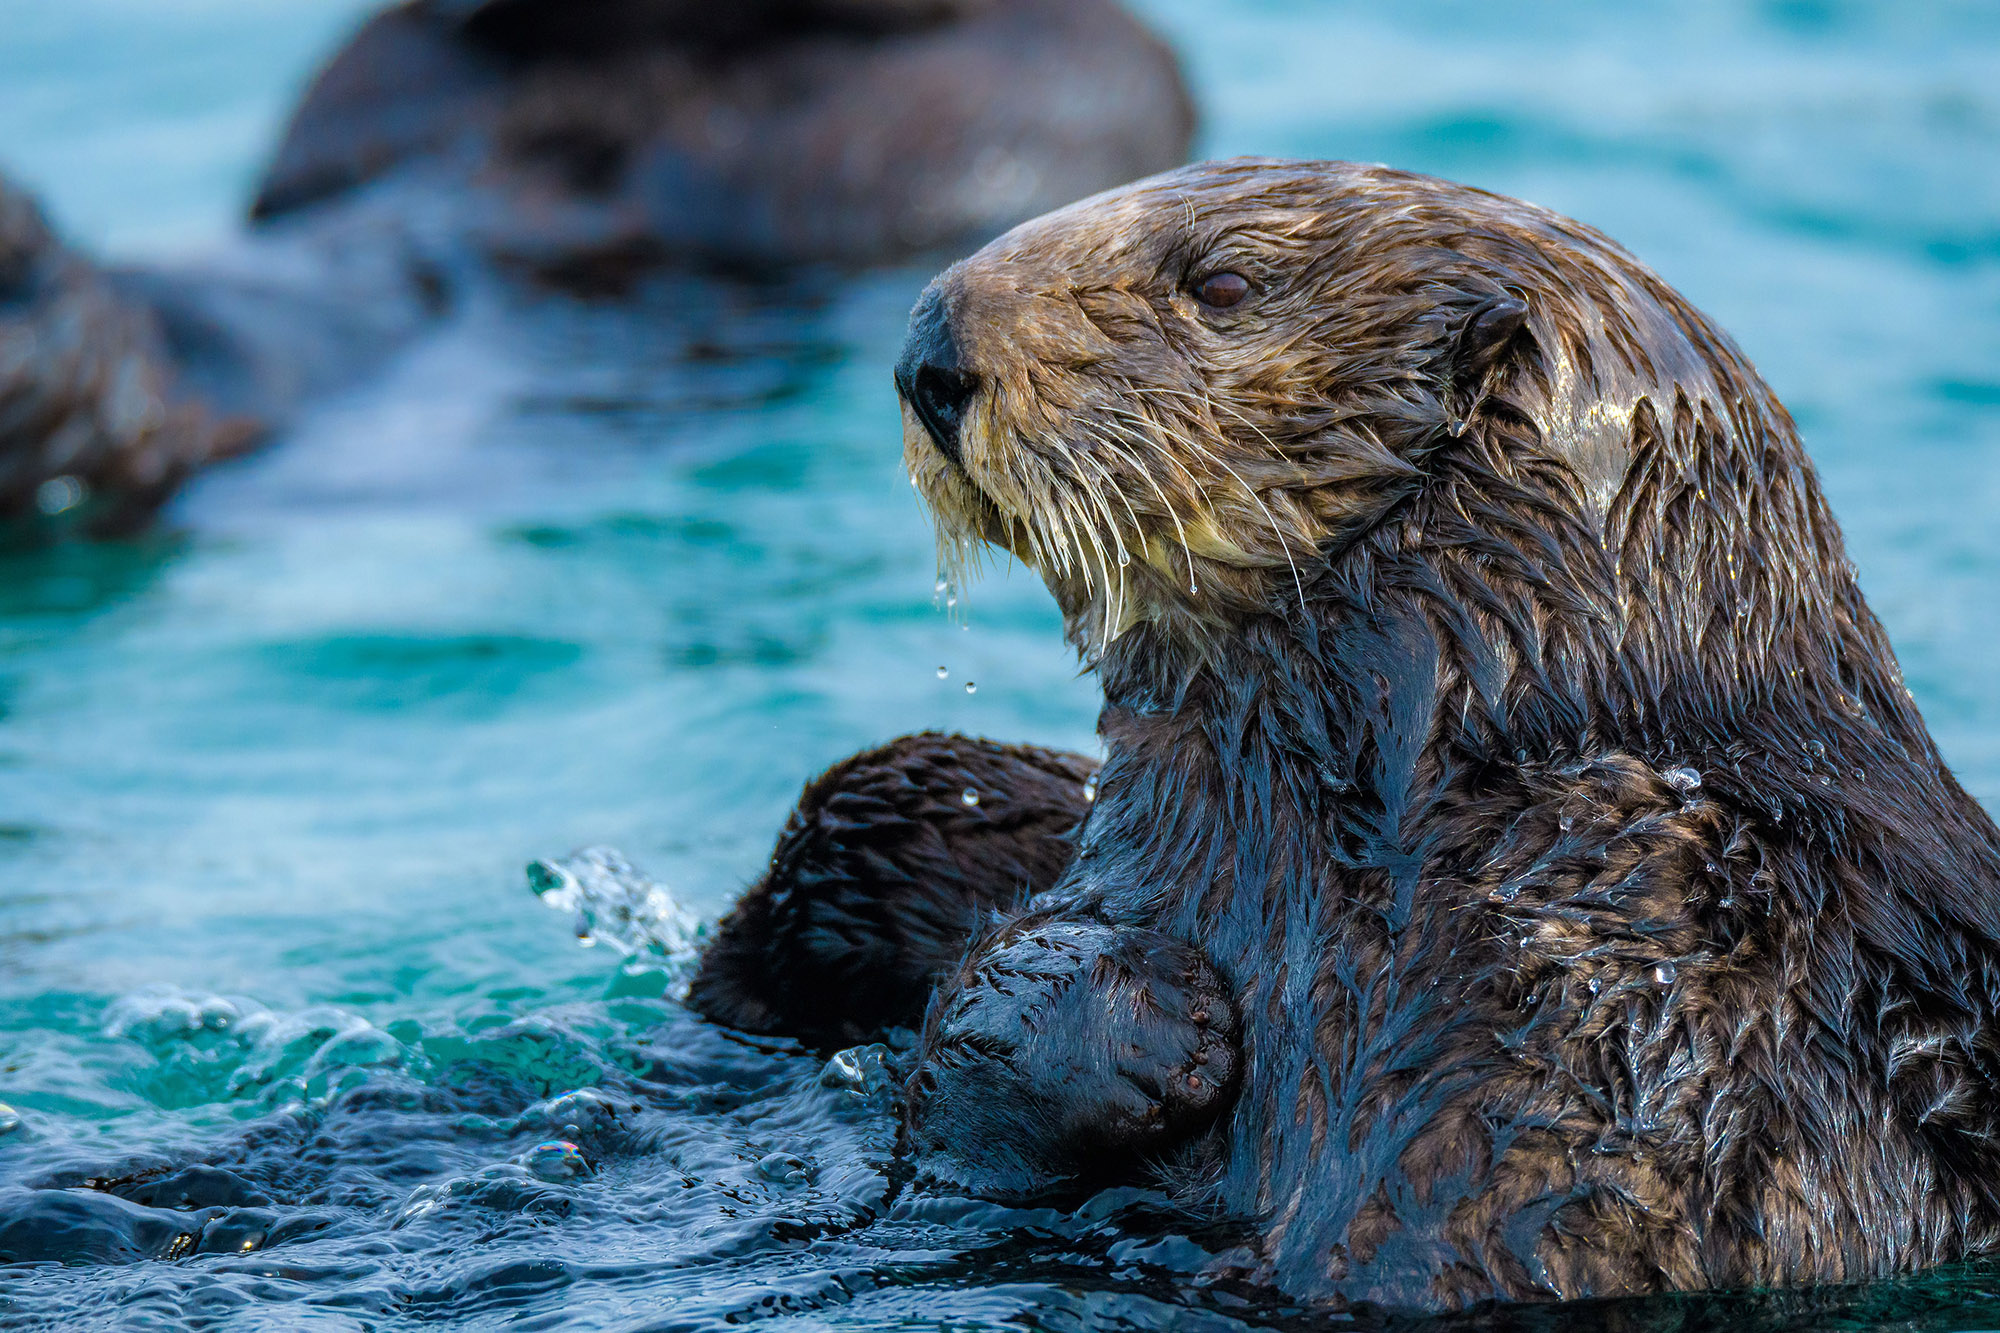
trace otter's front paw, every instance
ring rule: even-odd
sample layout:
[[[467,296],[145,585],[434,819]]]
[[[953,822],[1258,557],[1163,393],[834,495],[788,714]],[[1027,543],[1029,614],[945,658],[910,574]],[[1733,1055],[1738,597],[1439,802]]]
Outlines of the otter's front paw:
[[[908,1139],[930,1173],[976,1187],[1028,1193],[1067,1179],[1098,1183],[1134,1176],[1143,1161],[1160,1157],[1211,1128],[1234,1100],[1240,1069],[1235,1008],[1220,979],[1196,948],[1155,932],[1088,921],[1031,916],[1014,923],[973,953],[934,1001],[918,1063],[907,1088]]]

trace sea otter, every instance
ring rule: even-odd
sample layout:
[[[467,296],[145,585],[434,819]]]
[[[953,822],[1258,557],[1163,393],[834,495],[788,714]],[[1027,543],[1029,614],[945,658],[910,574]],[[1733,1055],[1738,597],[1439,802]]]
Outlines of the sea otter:
[[[1069,863],[1051,887],[991,885],[998,908],[933,998],[907,1101],[910,1143],[946,1177],[1014,1186],[1023,1162],[1048,1161],[1049,1110],[1014,1095],[1050,1058],[1041,1025],[1052,1003],[1109,1017],[1060,1023],[1074,1067],[1108,1068],[1136,1007],[1117,970],[1074,965],[995,977],[987,958],[1064,930],[1109,957],[1132,931],[1179,953],[1141,986],[1171,1009],[1212,969],[1238,1020],[1222,1037],[1241,1089],[1119,1167],[1157,1175],[1255,1233],[1256,1277],[1310,1303],[1436,1309],[1476,1303],[1865,1279],[1992,1251],[2000,1229],[2000,831],[1942,763],[1865,598],[1790,417],[1735,344],[1681,296],[1600,232],[1530,204],[1386,167],[1236,159],[1156,176],[1022,225],[939,276],[917,307],[900,367],[908,464],[951,557],[987,541],[1040,572],[1104,690],[1103,763]],[[1069,1118],[1110,1105],[1110,1079],[1083,1077]]]
[[[777,263],[869,264],[984,239],[1013,223],[1106,186],[1185,161],[1195,118],[1174,54],[1113,0],[479,0],[408,0],[376,14],[324,68],[301,101],[258,189],[251,216],[268,225],[393,178],[456,199],[455,216],[475,246],[552,278],[588,285],[616,283],[631,266],[691,260],[762,271]]]
[[[1047,208],[1185,159],[1195,117],[1173,53],[1112,0],[409,0],[375,14],[313,80],[259,184],[247,233],[213,261],[109,270],[59,243],[28,196],[0,179],[0,527],[111,533],[141,524],[187,474],[282,426],[305,400],[361,377],[492,268],[596,296],[619,294],[642,272],[675,266],[781,279],[807,264],[840,271],[969,244]]]

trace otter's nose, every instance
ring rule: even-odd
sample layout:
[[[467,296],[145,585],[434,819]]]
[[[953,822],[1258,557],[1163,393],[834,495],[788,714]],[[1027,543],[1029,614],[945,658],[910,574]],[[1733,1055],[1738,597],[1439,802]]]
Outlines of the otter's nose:
[[[960,431],[964,411],[979,387],[979,378],[964,366],[942,295],[935,289],[926,292],[913,312],[904,347],[894,372],[900,396],[909,404],[940,451],[956,463],[960,461]]]

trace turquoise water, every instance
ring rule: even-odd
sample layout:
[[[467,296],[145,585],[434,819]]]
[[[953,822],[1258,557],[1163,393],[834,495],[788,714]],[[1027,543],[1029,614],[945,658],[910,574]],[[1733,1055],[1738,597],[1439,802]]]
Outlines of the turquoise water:
[[[778,1046],[752,1049],[689,1020],[663,995],[666,963],[578,947],[570,916],[536,900],[521,866],[587,844],[612,844],[708,918],[753,874],[802,779],[841,754],[901,731],[937,725],[1088,748],[1094,706],[1038,585],[1018,571],[972,588],[963,628],[933,605],[931,539],[902,475],[888,366],[923,271],[801,291],[664,283],[628,308],[485,290],[367,386],[322,405],[272,451],[204,478],[145,541],[0,556],[0,1096],[20,1121],[0,1137],[0,1188],[138,1175],[98,1212],[69,1219],[67,1266],[0,1270],[0,1326],[31,1328],[677,1328],[780,1316],[806,1327],[1239,1327],[1283,1317],[1175,1279],[1213,1238],[1152,1236],[1142,1198],[1105,1198],[1078,1218],[969,1206],[896,1189],[880,1074]],[[1616,234],[1735,333],[1800,419],[1871,595],[1946,755],[1990,808],[2000,788],[2000,10],[1988,4],[1337,4],[1319,0],[1162,0],[1148,7],[1185,52],[1208,112],[1203,151],[1342,156],[1429,170],[1547,203]],[[71,235],[125,257],[218,247],[299,78],[362,7],[351,0],[0,0],[0,162],[42,191]],[[1691,1300],[1566,1312],[1572,1327],[1965,1328],[2000,1326],[2000,1267],[1812,1296]]]

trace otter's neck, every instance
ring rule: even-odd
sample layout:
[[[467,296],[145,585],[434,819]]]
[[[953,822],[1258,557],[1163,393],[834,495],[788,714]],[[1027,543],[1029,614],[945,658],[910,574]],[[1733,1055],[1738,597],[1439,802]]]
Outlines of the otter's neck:
[[[1366,867],[1403,880],[1391,893],[1391,915],[1410,911],[1425,815],[1442,790],[1438,722],[1445,655],[1424,616],[1378,610],[1369,617],[1257,617],[1238,627],[1225,644],[1190,647],[1143,626],[1119,641],[1099,665],[1107,699],[1099,725],[1109,753],[1079,862],[1083,880],[1110,911],[1204,942],[1226,971],[1261,966],[1277,951],[1300,950],[1304,964],[1323,925],[1321,882],[1329,869]]]

